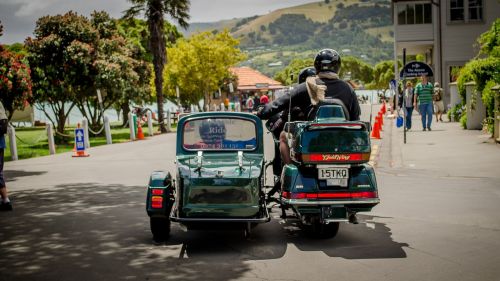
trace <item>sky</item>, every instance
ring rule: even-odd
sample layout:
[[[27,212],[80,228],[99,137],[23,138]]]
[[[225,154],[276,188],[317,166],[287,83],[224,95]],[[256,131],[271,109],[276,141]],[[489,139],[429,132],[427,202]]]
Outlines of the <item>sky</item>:
[[[37,19],[43,16],[61,14],[71,10],[83,15],[88,16],[95,10],[105,10],[113,17],[117,18],[122,16],[122,12],[131,6],[127,0],[13,0],[0,0],[0,20],[4,26],[3,35],[0,39],[0,43],[11,44],[17,42],[23,42],[27,37],[32,35]],[[317,2],[321,0],[191,0],[190,22],[206,22],[265,14],[276,9],[298,5],[311,2]]]

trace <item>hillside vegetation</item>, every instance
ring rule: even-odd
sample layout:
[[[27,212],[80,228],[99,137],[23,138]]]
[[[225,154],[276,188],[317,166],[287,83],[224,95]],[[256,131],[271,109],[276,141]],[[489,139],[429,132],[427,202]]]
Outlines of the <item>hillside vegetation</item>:
[[[203,25],[210,30],[216,30],[229,29],[231,34],[240,40],[241,46],[249,55],[249,59],[245,64],[255,68],[269,75],[273,75],[295,58],[307,58],[314,54],[318,49],[327,48],[335,48],[345,55],[357,57],[373,65],[378,62],[393,58],[393,38],[390,1],[386,0],[328,0],[277,10],[265,15],[225,21]],[[198,24],[192,27],[199,28],[203,26]]]

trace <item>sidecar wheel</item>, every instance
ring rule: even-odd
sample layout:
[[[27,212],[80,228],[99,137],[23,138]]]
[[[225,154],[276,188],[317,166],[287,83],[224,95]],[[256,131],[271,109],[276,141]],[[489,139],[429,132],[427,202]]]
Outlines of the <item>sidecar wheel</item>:
[[[150,218],[150,228],[153,235],[153,238],[155,242],[161,242],[166,241],[168,237],[170,232],[170,220],[167,218]]]
[[[340,223],[339,222],[335,222],[327,224],[323,224],[318,221],[316,221],[311,225],[306,228],[306,233],[311,237],[319,239],[328,239],[332,238],[336,236],[338,232]]]

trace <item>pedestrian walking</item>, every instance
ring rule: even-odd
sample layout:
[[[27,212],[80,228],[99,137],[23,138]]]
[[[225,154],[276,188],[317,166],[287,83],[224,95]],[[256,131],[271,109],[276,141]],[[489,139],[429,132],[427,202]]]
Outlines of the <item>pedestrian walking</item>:
[[[431,131],[431,127],[433,114],[433,101],[432,99],[434,87],[428,80],[427,76],[421,76],[422,82],[416,85],[414,97],[414,107],[416,107],[418,102],[418,108],[421,115],[422,121],[423,131]]]
[[[413,82],[408,81],[406,85],[406,90],[405,88],[403,97],[404,101],[404,106],[403,110],[406,117],[406,130],[410,130],[412,126],[412,115],[414,108],[414,89],[412,83]]]
[[[442,116],[444,112],[443,92],[443,91],[438,82],[435,82],[434,87],[434,92],[433,97],[434,107],[436,118],[436,122],[443,121]]]
[[[1,198],[0,207],[0,211],[9,211],[13,209],[12,204],[9,199],[6,185],[3,172],[4,162],[4,152],[6,147],[5,136],[7,129],[8,125],[8,121],[6,113],[2,103],[0,101],[0,194]]]

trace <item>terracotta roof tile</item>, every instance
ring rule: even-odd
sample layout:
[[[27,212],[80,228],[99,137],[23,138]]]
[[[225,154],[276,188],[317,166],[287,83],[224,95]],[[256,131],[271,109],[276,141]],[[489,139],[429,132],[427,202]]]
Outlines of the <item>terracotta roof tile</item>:
[[[281,83],[270,78],[261,73],[260,72],[249,67],[234,67],[229,70],[238,77],[238,89],[250,89],[259,88],[278,89],[283,87]]]

